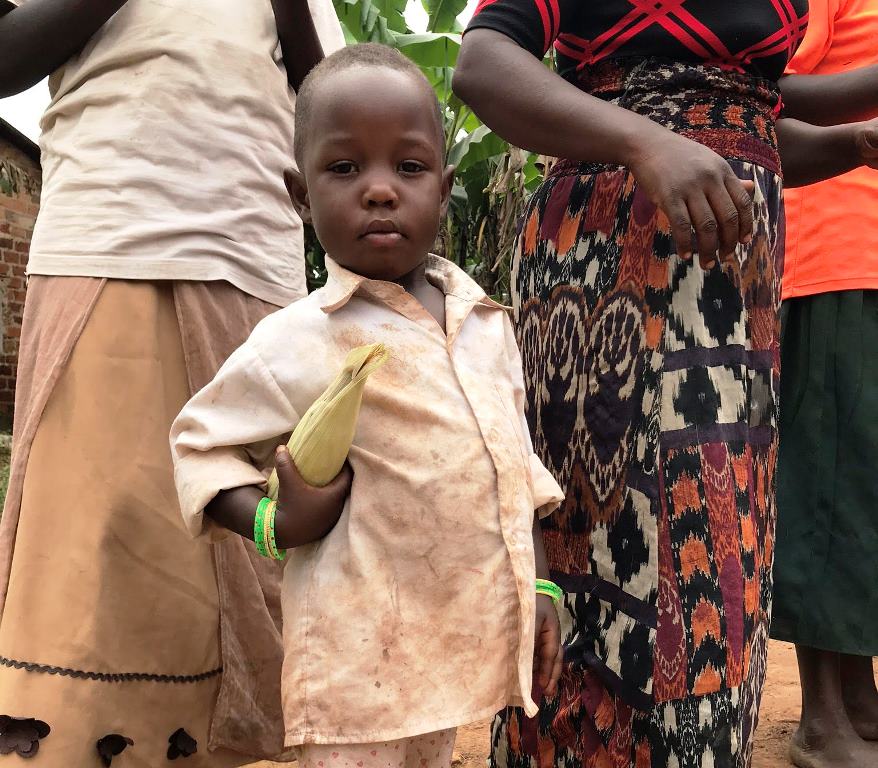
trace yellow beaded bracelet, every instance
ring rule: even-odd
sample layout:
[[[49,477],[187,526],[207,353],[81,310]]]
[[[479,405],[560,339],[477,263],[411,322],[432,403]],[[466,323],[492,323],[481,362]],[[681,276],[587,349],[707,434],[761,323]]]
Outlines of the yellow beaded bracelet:
[[[265,540],[268,553],[270,557],[276,560],[281,561],[285,558],[286,550],[278,549],[275,536],[275,522],[277,506],[277,502],[273,499],[267,506],[265,516]]]

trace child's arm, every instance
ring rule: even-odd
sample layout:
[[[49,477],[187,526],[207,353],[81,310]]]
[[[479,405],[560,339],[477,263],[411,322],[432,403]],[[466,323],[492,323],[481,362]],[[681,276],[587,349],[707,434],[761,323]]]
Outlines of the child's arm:
[[[276,540],[281,548],[297,546],[321,537],[332,528],[342,511],[351,481],[350,469],[346,469],[326,488],[317,489],[306,485],[295,470],[285,448],[278,453],[277,446],[301,418],[285,393],[306,386],[307,382],[294,371],[286,372],[284,386],[280,386],[259,351],[277,346],[276,331],[260,325],[246,344],[233,353],[214,379],[188,402],[172,425],[171,440],[176,482],[183,517],[191,534],[198,536],[216,525],[252,539],[256,507],[265,494],[267,470],[273,465],[278,469],[280,488],[275,523]]]
[[[544,694],[551,697],[555,695],[562,670],[564,652],[561,644],[560,627],[557,610],[551,597],[543,594],[536,594],[536,603],[534,667],[535,676]],[[539,515],[534,516],[533,539],[537,579],[550,580],[550,574],[545,551]],[[536,704],[540,702],[535,698]]]
[[[275,539],[279,548],[286,549],[304,545],[321,539],[332,530],[342,513],[354,475],[348,464],[328,486],[317,488],[309,485],[301,478],[285,446],[279,446],[275,454],[275,462],[279,483],[278,501],[275,522]],[[219,525],[252,540],[254,536],[254,520],[257,506],[265,494],[262,487],[247,486],[219,492],[205,509],[205,513]]]
[[[816,126],[793,119],[785,118],[778,121],[777,130],[785,187],[795,187],[811,184],[843,174],[862,166],[878,167],[878,120],[826,127]]]
[[[311,15],[308,0],[272,0],[278,33],[289,83],[294,90],[298,91],[303,80],[310,70],[324,58],[324,52]]]
[[[10,96],[34,85],[55,70],[81,49],[92,35],[114,14],[124,5],[127,0],[29,0],[19,8],[0,1],[0,97]]]

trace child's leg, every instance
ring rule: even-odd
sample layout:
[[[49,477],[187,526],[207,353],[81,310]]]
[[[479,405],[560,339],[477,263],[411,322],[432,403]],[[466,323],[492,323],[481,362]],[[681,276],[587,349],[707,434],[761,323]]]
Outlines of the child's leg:
[[[872,657],[841,655],[840,662],[842,691],[844,702],[849,718],[855,729],[862,738],[872,741],[878,741],[878,691],[875,680]]]
[[[796,646],[802,692],[802,714],[798,730],[792,740],[789,753],[791,761],[800,768],[861,768],[865,766],[878,765],[878,745],[863,741],[854,729],[845,710],[842,692],[840,659],[839,654],[801,646]]]
[[[384,743],[331,745],[305,744],[298,748],[298,760],[300,768],[449,768],[457,729],[447,729],[442,731]]]

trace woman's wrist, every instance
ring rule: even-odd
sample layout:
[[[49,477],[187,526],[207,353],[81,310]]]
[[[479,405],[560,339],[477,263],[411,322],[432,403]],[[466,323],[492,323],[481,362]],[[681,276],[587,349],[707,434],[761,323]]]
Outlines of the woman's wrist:
[[[618,164],[630,169],[634,169],[646,158],[653,155],[656,149],[669,140],[675,138],[675,134],[670,130],[648,118],[631,112],[626,120],[620,122],[617,129]]]

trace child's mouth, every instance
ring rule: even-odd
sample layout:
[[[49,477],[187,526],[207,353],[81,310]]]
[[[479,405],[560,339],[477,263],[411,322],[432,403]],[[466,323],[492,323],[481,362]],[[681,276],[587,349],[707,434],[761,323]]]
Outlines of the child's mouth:
[[[395,223],[389,220],[377,220],[370,223],[363,234],[360,237],[375,246],[388,246],[396,244],[402,240],[404,236],[399,230]]]

